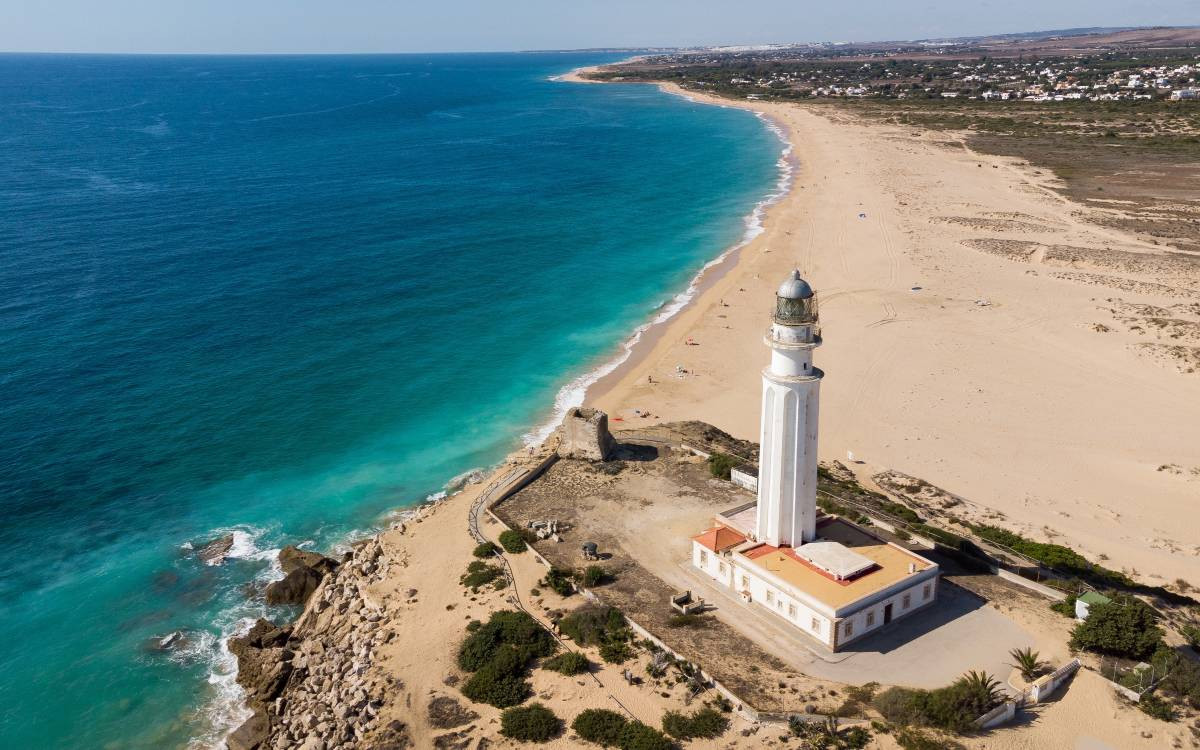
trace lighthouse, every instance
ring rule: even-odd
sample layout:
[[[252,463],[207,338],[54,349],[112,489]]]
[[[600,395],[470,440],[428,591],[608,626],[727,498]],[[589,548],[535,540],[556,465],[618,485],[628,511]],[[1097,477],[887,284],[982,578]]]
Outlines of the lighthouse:
[[[821,343],[818,327],[817,299],[810,286],[795,269],[777,291],[772,323],[764,340],[771,352],[770,364],[762,371],[763,394],[762,399],[756,536],[758,541],[776,547],[797,547],[816,538],[817,443],[819,388],[823,373],[812,365],[813,350]]]

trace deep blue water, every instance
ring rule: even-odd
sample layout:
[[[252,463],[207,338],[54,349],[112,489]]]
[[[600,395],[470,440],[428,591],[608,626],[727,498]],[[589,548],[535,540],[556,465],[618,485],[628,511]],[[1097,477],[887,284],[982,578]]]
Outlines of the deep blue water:
[[[0,747],[160,748],[219,738],[236,700],[220,638],[265,610],[252,585],[271,577],[273,549],[305,540],[325,549],[384,522],[387,511],[418,503],[461,472],[494,463],[549,418],[559,390],[612,356],[623,339],[746,230],[742,219],[774,186],[781,143],[754,116],[742,111],[702,106],[641,86],[587,86],[550,81],[553,74],[606,58],[592,54],[347,57],[190,57],[0,56],[0,642]],[[203,566],[185,547],[237,529],[236,557],[219,567]],[[186,647],[165,655],[146,648],[148,641],[178,629],[188,633]]]

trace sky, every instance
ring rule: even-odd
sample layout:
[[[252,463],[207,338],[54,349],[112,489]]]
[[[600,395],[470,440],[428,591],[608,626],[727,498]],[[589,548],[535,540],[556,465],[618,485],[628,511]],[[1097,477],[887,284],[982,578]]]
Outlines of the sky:
[[[874,41],[1017,32],[1091,26],[1200,25],[1200,0],[506,0],[42,0],[0,0],[0,52],[235,53],[288,53],[489,51],[772,43],[820,41]]]

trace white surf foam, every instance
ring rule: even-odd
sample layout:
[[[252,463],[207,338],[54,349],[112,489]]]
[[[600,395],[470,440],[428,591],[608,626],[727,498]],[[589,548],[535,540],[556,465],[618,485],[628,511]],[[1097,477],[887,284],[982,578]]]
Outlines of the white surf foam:
[[[784,130],[764,112],[754,110],[754,114],[784,145],[777,163],[778,177],[773,190],[755,204],[751,212],[743,218],[745,229],[740,240],[726,249],[719,255],[702,266],[684,290],[659,307],[657,312],[650,321],[639,326],[621,345],[617,354],[597,367],[574,378],[558,391],[550,417],[523,436],[523,443],[528,446],[540,444],[552,434],[568,410],[583,403],[588,388],[615,370],[627,361],[646,332],[652,327],[666,322],[683,310],[694,298],[706,273],[725,262],[729,257],[747,245],[764,231],[763,219],[768,208],[780,201],[790,190],[794,169],[792,162],[792,147]],[[680,95],[694,102],[691,97]]]

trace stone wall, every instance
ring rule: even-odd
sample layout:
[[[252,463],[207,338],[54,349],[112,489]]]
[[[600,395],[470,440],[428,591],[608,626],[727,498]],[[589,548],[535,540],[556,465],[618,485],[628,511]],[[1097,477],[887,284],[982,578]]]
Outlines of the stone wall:
[[[590,408],[574,407],[567,412],[559,429],[560,440],[557,451],[559,457],[601,461],[605,460],[614,448],[614,441],[608,426],[608,418],[605,412]]]

